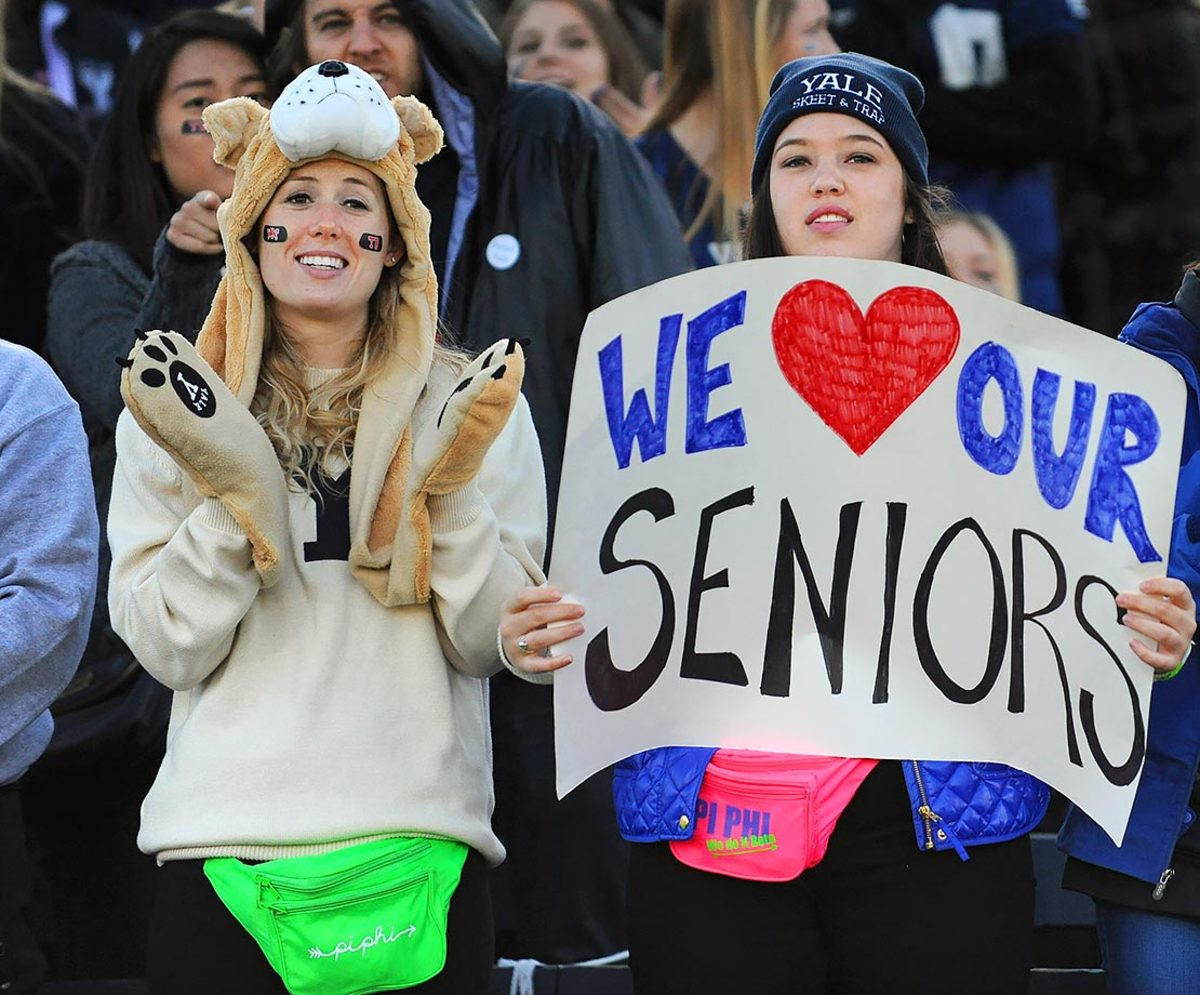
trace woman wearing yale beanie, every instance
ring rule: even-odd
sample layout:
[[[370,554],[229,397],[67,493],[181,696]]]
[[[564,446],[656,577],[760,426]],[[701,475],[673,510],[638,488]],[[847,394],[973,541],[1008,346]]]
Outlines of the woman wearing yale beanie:
[[[619,764],[613,777],[616,807],[623,831],[640,844],[632,847],[629,885],[631,965],[639,995],[680,991],[911,992],[925,989],[932,978],[954,978],[953,985],[977,993],[1012,995],[1026,990],[1032,957],[1033,865],[1026,835],[1043,815],[1049,792],[1031,776],[999,765],[784,755],[670,747],[632,757]],[[746,258],[822,255],[908,263],[945,274],[931,218],[926,143],[915,117],[923,102],[922,83],[902,69],[860,55],[840,54],[799,59],[779,70],[757,128],[752,177],[753,200],[743,248]],[[748,880],[723,861],[706,866],[686,860],[689,831],[702,814],[696,801],[680,818],[677,800],[662,805],[676,820],[646,829],[644,798],[679,798],[679,786],[701,778],[696,795],[712,811],[721,784],[744,777],[739,804],[760,825],[765,811],[781,851],[793,842],[782,835],[805,834],[770,791],[783,775],[812,783],[810,848],[803,866]],[[718,910],[721,923],[738,922],[736,941],[698,944],[686,931],[662,928],[680,908]]]
[[[753,992],[917,992],[944,985],[981,995],[1026,992],[1032,958],[1033,872],[1027,834],[1044,814],[1049,791],[1029,775],[998,764],[808,756],[670,746],[626,758],[614,770],[614,799],[619,825],[631,848],[628,900],[631,966],[638,994]],[[915,117],[924,99],[920,81],[902,69],[858,55],[844,54],[794,60],[777,73],[757,129],[751,214],[743,246],[746,258],[824,256],[899,262],[946,274],[931,216],[926,144]],[[507,604],[500,628],[506,654],[516,660],[588,629],[582,606],[562,604],[556,591],[527,589]],[[1162,621],[1173,632],[1162,640],[1178,660],[1195,624],[1182,608]],[[730,848],[711,851],[696,827],[707,819],[710,826],[723,821]],[[570,658],[552,657],[537,664],[547,672],[567,664]],[[807,801],[787,803],[783,796],[802,787]]]
[[[927,144],[916,118],[924,103],[924,89],[920,81],[909,72],[882,61],[852,52],[798,59],[780,68],[772,81],[769,99],[757,126],[752,176],[753,209],[744,235],[743,254],[747,259],[809,253],[788,250],[779,238],[768,178],[770,162],[779,136],[798,117],[819,113],[843,115],[862,122],[870,133],[877,133],[903,169],[905,213],[899,261],[945,275],[947,271],[937,239],[934,221],[934,202],[942,200],[942,192],[929,186]],[[824,254],[871,256],[860,253],[844,252],[833,247]]]

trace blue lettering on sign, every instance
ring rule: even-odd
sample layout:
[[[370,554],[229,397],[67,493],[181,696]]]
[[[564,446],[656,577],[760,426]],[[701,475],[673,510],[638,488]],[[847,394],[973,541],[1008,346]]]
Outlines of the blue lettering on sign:
[[[708,398],[713,391],[732,382],[728,363],[709,369],[708,364],[711,342],[717,335],[743,324],[747,291],[741,291],[689,321],[686,351],[688,388],[686,452],[691,453],[726,447],[746,446],[746,433],[741,409],[735,409],[708,421]]]
[[[1119,520],[1140,563],[1162,560],[1147,534],[1136,488],[1125,468],[1148,459],[1156,450],[1161,436],[1158,420],[1149,404],[1136,394],[1116,393],[1109,395],[1091,479],[1084,522],[1085,531],[1111,543]],[[958,427],[965,451],[979,466],[997,475],[1009,474],[1016,466],[1023,437],[1023,390],[1014,355],[993,341],[976,348],[964,365],[959,380],[957,400]],[[1054,414],[1059,400],[1061,376],[1039,368],[1033,381],[1031,405],[1031,442],[1036,482],[1045,502],[1060,511],[1073,500],[1087,452],[1097,393],[1094,383],[1076,380],[1067,439],[1061,454],[1056,452],[1053,439]],[[985,388],[994,379],[1003,396],[1005,424],[1000,434],[993,437],[982,423],[982,405]]]
[[[643,463],[665,453],[672,372],[683,316],[678,313],[661,318],[657,349],[653,413],[644,387],[635,391],[626,410],[624,400],[623,351],[621,335],[616,337],[599,351],[598,360],[608,428],[619,468],[624,469],[631,464],[633,443],[636,438]],[[728,362],[709,369],[711,342],[720,334],[743,324],[747,293],[743,289],[688,321],[686,355],[687,402],[685,448],[687,454],[747,444],[743,412],[738,407],[709,420],[708,409],[710,394],[733,381]]]
[[[1136,489],[1125,468],[1149,458],[1156,449],[1160,436],[1159,424],[1149,404],[1137,395],[1115,392],[1109,397],[1094,467],[1085,520],[1085,529],[1110,543],[1113,538],[1116,521],[1119,520],[1140,562],[1158,561],[1162,558],[1152,545],[1145,529]],[[1126,437],[1133,436],[1132,444],[1126,446]]]
[[[1011,353],[995,342],[987,342],[976,349],[967,360],[960,375],[957,402],[957,413],[960,436],[968,455],[985,470],[998,475],[1009,474],[1015,467],[1019,456],[1023,426],[1023,394],[1016,362]],[[986,386],[993,379],[1002,392],[1004,408],[1004,426],[999,436],[992,436],[983,424],[982,405]]]
[[[657,352],[655,387],[655,417],[650,411],[645,389],[641,387],[633,394],[627,414],[624,407],[622,341],[619,335],[600,350],[598,357],[608,426],[618,464],[622,470],[630,465],[633,441],[636,436],[643,463],[665,453],[671,373],[682,322],[682,314],[675,314],[661,318]]]
[[[1095,384],[1076,380],[1068,437],[1061,456],[1055,452],[1053,440],[1053,422],[1061,381],[1060,375],[1039,368],[1034,379],[1031,408],[1031,438],[1034,464],[1038,486],[1046,502],[1055,509],[1065,508],[1072,500],[1085,460],[1096,396]]]

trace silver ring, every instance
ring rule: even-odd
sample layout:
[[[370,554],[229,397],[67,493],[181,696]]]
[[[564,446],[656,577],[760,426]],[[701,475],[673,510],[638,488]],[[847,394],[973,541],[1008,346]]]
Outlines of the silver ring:
[[[520,636],[517,641],[517,645],[521,652],[528,655],[531,651],[526,636]]]

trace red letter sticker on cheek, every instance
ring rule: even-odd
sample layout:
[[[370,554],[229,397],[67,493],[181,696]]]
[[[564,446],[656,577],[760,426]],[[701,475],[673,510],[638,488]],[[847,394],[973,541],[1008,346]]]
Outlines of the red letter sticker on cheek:
[[[286,241],[288,237],[287,229],[283,226],[279,225],[263,225],[263,241],[269,243],[281,243]]]
[[[383,239],[381,235],[365,233],[361,235],[359,243],[362,248],[375,252],[383,252]]]

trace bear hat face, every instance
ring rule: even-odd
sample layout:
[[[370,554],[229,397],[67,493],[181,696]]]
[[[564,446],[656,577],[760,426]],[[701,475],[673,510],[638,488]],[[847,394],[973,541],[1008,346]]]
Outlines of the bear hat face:
[[[302,71],[283,91],[270,112],[270,125],[280,151],[293,162],[320,157],[334,150],[355,159],[374,161],[381,159],[399,141],[400,123],[396,111],[377,81],[360,67],[337,60],[328,60]]]

